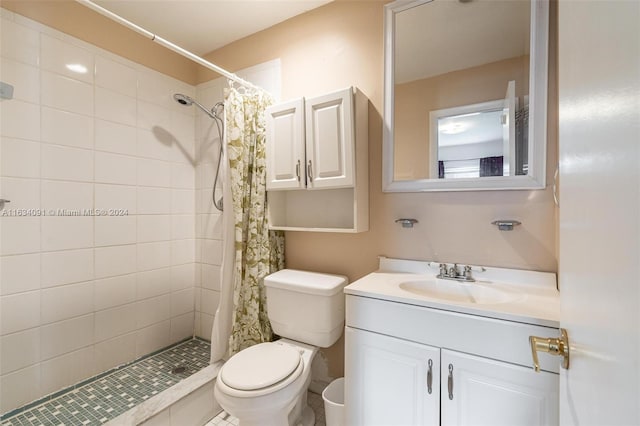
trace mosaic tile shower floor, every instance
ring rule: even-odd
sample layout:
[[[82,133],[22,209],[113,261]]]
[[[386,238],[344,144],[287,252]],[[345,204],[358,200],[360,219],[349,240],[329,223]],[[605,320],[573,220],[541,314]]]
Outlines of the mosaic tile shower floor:
[[[2,417],[1,426],[53,426],[100,425],[114,418],[140,403],[161,392],[208,365],[210,357],[210,344],[204,341],[193,339],[179,344],[159,353],[130,364],[52,398],[37,405],[6,418]],[[171,372],[176,367],[186,367],[179,372]]]

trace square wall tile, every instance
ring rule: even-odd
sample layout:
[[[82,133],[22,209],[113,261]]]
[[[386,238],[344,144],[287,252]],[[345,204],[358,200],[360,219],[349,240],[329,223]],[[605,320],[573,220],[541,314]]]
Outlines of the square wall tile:
[[[120,306],[96,312],[95,317],[95,341],[100,342],[132,332],[136,329],[136,320],[137,316],[136,309],[136,304],[132,303],[127,305]]]
[[[136,216],[100,216],[95,218],[95,246],[108,246],[132,244],[136,242]]]
[[[138,101],[137,126],[138,128],[152,131],[155,126],[165,126],[171,121],[171,110],[156,104],[142,101]]]
[[[36,399],[41,395],[40,390],[40,365],[33,365],[31,366],[8,374],[0,376],[0,412],[4,413],[15,409]]]
[[[3,58],[9,58],[21,62],[36,66],[39,64],[40,50],[40,35],[38,31],[24,26],[3,18],[0,27],[0,52]]]
[[[88,314],[94,312],[93,295],[93,281],[81,283],[65,285],[42,290],[41,295],[41,320],[42,324],[48,324]]]
[[[94,201],[93,185],[89,183],[85,183],[62,181],[42,180],[41,203],[43,209],[49,210],[73,212],[78,211],[80,215],[89,214],[85,212],[92,209]]]
[[[137,166],[135,157],[121,155],[103,152],[95,152],[95,183],[102,183],[135,185],[137,178]]]
[[[195,169],[192,164],[173,164],[171,171],[171,187],[177,189],[195,189],[195,183],[196,178]]]
[[[173,153],[172,148],[174,141],[174,139],[172,135],[162,128],[158,127],[152,131],[143,129],[138,129],[137,134],[137,153],[138,157],[145,158],[162,160],[171,162]]]
[[[13,99],[21,100],[26,102],[35,103],[39,103],[40,99],[40,77],[38,68],[33,66],[18,62],[9,59],[3,58],[0,67],[0,74],[2,77],[2,81],[12,85],[14,88]]]
[[[212,265],[216,265],[218,266],[222,265],[222,258],[223,250],[222,241],[217,240],[203,239],[202,242],[202,262]]]
[[[163,241],[167,241],[171,239],[171,215],[137,215],[137,241],[141,243]]]
[[[95,275],[96,279],[128,274],[136,272],[136,260],[137,256],[136,245],[124,245],[122,246],[117,246],[98,248],[95,249]]]
[[[68,180],[73,181],[92,182],[94,174],[94,153],[90,150],[43,144],[41,147],[42,177],[46,179]]]
[[[93,347],[89,347],[80,349],[46,361],[42,362],[41,367],[41,385],[43,394],[51,393],[77,383],[83,379],[91,376],[95,374],[93,359]]]
[[[95,87],[95,114],[97,118],[131,126],[136,126],[136,99],[116,92],[98,87]]]
[[[136,70],[128,66],[110,59],[100,56],[96,56],[95,61],[95,82],[97,86],[105,88],[131,97],[136,97],[137,91],[137,79]]]
[[[95,309],[98,311],[133,302],[136,300],[136,274],[129,274],[95,281],[94,286],[94,297]]]
[[[38,363],[40,354],[40,336],[38,327],[24,331],[3,336],[0,339],[0,373],[3,375],[29,366]]]
[[[196,220],[195,215],[171,215],[171,239],[177,240],[178,239],[194,239],[196,235]]]
[[[94,243],[94,221],[92,216],[63,216],[51,217],[47,216],[42,218],[42,229],[41,246],[43,251],[48,251],[65,250],[87,248],[93,247]]]
[[[137,327],[138,329],[145,327],[161,322],[170,318],[171,316],[171,299],[169,294],[143,300],[136,303]]]
[[[215,315],[216,310],[218,306],[220,299],[220,293],[217,291],[213,291],[205,289],[202,289],[201,296],[201,312],[212,316]]]
[[[40,251],[40,231],[41,217],[0,217],[0,254],[5,255],[34,253]]]
[[[45,288],[74,283],[89,281],[93,279],[94,275],[94,253],[92,248],[80,250],[70,250],[42,253],[41,257],[42,271],[42,287]]]
[[[38,142],[21,139],[1,138],[0,167],[1,176],[5,176],[29,178],[40,178],[40,143]]]
[[[4,296],[17,293],[30,291],[40,289],[41,271],[40,254],[29,254],[25,255],[4,256],[0,257],[0,295]]]
[[[189,190],[173,189],[171,193],[172,199],[171,213],[175,214],[195,214],[195,202],[196,190]]]
[[[97,343],[94,348],[94,357],[95,366],[97,371],[106,371],[110,369],[127,363],[135,359],[135,344],[136,338],[135,333],[129,333],[112,339]]]
[[[94,112],[94,90],[93,85],[57,74],[46,71],[41,71],[41,105],[70,112],[92,116]]]
[[[194,319],[194,312],[192,311],[185,314],[171,318],[171,342],[177,342],[190,337],[194,336],[194,328],[195,324]]]
[[[158,242],[139,244],[137,246],[137,264],[138,271],[144,271],[163,268],[171,266],[171,243],[167,241],[168,242]]]
[[[140,300],[146,299],[170,293],[172,289],[172,277],[170,268],[162,268],[138,273],[137,292],[137,299]]]
[[[51,108],[43,107],[41,111],[42,141],[49,143],[89,149],[94,148],[94,121],[93,117]]]
[[[40,140],[40,107],[36,104],[28,103],[15,99],[10,102],[3,102],[0,117],[0,136],[23,139],[36,141]]]
[[[3,197],[10,200],[12,202],[6,205],[5,209],[10,211],[16,209],[24,209],[30,211],[26,213],[27,217],[34,217],[38,215],[38,210],[40,207],[40,181],[36,179],[14,178],[5,177],[0,179],[1,192]]]
[[[51,324],[44,325],[40,328],[41,336],[41,360],[46,360],[89,346],[93,343],[94,325],[94,314],[83,316]]]
[[[170,326],[170,319],[138,330],[136,333],[136,357],[142,356],[167,346],[171,343]]]
[[[193,312],[195,308],[194,290],[195,289],[191,288],[186,289],[171,293],[171,316],[174,317],[188,313]]]
[[[137,183],[140,186],[170,188],[171,184],[171,163],[165,161],[145,159],[140,158],[138,161],[138,172]]]
[[[171,243],[171,261],[172,265],[178,265],[190,263],[195,263],[195,248],[196,240],[172,240]]]
[[[128,215],[135,215],[137,211],[137,188],[134,186],[109,185],[95,184],[95,209],[98,210],[122,209],[128,211]]]
[[[214,319],[214,316],[209,314],[201,313],[200,316],[200,332],[199,336],[205,339],[211,339]]]
[[[129,155],[137,155],[137,132],[135,127],[103,120],[95,119],[95,149],[97,150]]]
[[[201,264],[202,276],[202,287],[207,289],[212,290],[220,291],[220,286],[221,276],[220,278],[221,267],[215,265]]]
[[[0,303],[1,309],[0,314],[1,322],[0,326],[1,334],[4,335],[21,331],[36,327],[40,324],[40,291],[33,291],[31,292],[22,293],[0,297]]]
[[[189,288],[193,288],[197,284],[196,273],[196,268],[199,268],[199,264],[192,263],[190,264],[184,264],[171,267],[171,291],[177,291],[183,289]]]
[[[169,109],[173,107],[175,102],[172,97],[176,90],[175,84],[173,84],[171,79],[157,72],[146,70],[138,70],[138,98],[150,103],[152,103]]]
[[[40,63],[41,68],[50,71],[81,81],[92,84],[94,73],[94,58],[93,53],[62,40],[43,34],[42,33],[41,38]]]
[[[171,214],[171,190],[163,188],[153,188],[139,187],[137,193],[137,213],[141,215],[148,214]]]

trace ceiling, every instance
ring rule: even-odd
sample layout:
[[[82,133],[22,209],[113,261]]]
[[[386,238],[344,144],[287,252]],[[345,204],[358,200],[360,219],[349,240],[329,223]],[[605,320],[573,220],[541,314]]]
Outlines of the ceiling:
[[[328,3],[333,0],[162,0],[94,0],[95,3],[161,37],[187,50],[200,56],[254,33],[258,32],[300,14]]]

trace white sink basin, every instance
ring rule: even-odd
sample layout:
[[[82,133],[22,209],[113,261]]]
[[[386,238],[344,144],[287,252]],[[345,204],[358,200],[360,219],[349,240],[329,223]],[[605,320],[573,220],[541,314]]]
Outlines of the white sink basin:
[[[518,297],[517,293],[510,292],[499,289],[492,288],[488,285],[477,283],[467,283],[450,280],[432,279],[434,280],[420,280],[403,282],[399,284],[399,288],[405,291],[418,295],[450,302],[458,302],[474,304],[497,304],[510,302]]]

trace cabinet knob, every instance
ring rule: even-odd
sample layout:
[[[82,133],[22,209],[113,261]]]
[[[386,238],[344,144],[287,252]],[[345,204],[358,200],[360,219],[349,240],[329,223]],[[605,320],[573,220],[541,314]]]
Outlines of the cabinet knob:
[[[530,335],[529,340],[531,348],[533,361],[533,367],[536,372],[540,372],[539,362],[537,352],[540,351],[563,357],[562,366],[565,370],[569,368],[569,343],[566,329],[560,328],[561,336],[558,338],[544,338]]]
[[[296,169],[296,176],[299,183],[300,181],[300,166],[301,164],[300,160],[297,160]]]

